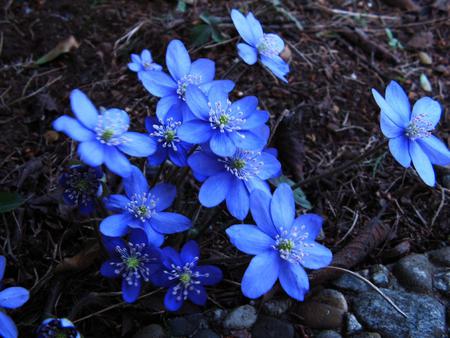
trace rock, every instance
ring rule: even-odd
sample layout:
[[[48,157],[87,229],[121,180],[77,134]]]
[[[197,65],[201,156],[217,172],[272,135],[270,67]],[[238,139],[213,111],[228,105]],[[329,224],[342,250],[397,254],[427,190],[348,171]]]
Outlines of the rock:
[[[450,267],[450,245],[446,247],[432,251],[429,253],[429,257],[432,262],[446,267]]]
[[[422,64],[427,65],[431,65],[432,63],[432,58],[428,53],[421,51],[418,54],[419,59]]]
[[[363,327],[362,326],[358,321],[355,316],[351,313],[346,313],[345,317],[346,325],[346,330],[347,334],[352,334],[361,331]]]
[[[133,337],[134,338],[166,338],[167,336],[163,329],[160,325],[156,324],[153,324],[146,326],[139,330]]]
[[[445,333],[445,307],[438,301],[432,297],[426,295],[386,289],[381,289],[384,294],[388,297],[404,312],[408,315],[408,319],[405,318],[392,308],[378,293],[371,291],[357,295],[353,303],[353,309],[359,321],[371,330],[377,331],[384,337],[400,338],[405,337],[439,337]]]
[[[331,330],[324,330],[326,331],[322,331],[315,337],[318,338],[342,338],[342,337],[338,332]]]
[[[257,319],[257,314],[256,310],[253,306],[249,305],[245,305],[238,307],[231,311],[226,317],[222,325],[227,329],[245,329],[249,328],[253,326]]]
[[[370,278],[371,280],[376,286],[381,287],[387,287],[389,284],[389,272],[388,268],[383,265],[379,264],[377,264],[370,268]]]
[[[213,321],[217,323],[222,323],[227,314],[227,311],[223,309],[217,308],[212,311],[209,318]]]
[[[276,317],[278,317],[285,313],[291,307],[292,303],[291,299],[287,298],[285,299],[273,299],[268,301],[264,303],[263,308],[264,312],[269,315]]]
[[[220,336],[216,333],[213,331],[209,329],[201,329],[191,338],[220,338]]]
[[[418,254],[414,254],[403,258],[398,262],[394,266],[394,272],[400,283],[406,288],[413,291],[422,292],[430,292],[432,289],[432,267],[429,261],[425,255]]]
[[[450,270],[446,271],[444,271],[434,274],[433,279],[433,284],[435,288],[436,289],[440,291],[444,294],[448,296],[450,296]]]
[[[322,289],[318,294],[313,296],[311,299],[311,301],[327,304],[334,307],[342,310],[345,312],[349,311],[348,310],[348,305],[346,300],[343,294],[340,292],[336,290],[332,289]]]
[[[353,291],[358,293],[360,292],[364,292],[370,290],[370,288],[365,282],[354,276],[350,274],[346,273],[333,282],[333,285],[340,289]]]
[[[382,338],[380,334],[375,332],[362,332],[351,336],[351,338]]]
[[[341,327],[343,322],[344,318],[345,311],[341,309],[327,304],[323,304],[318,302],[313,301],[309,301],[304,303],[300,303],[297,307],[297,314],[302,318],[305,325],[310,327],[314,329],[336,329]]]
[[[294,328],[292,324],[281,320],[276,318],[265,316],[260,316],[257,321],[253,327],[252,332],[252,337],[255,338],[294,338]]]
[[[169,331],[170,335],[175,337],[186,336],[192,335],[195,331],[202,328],[207,328],[208,324],[206,320],[202,314],[194,314],[184,317],[178,317],[169,319],[168,322]]]

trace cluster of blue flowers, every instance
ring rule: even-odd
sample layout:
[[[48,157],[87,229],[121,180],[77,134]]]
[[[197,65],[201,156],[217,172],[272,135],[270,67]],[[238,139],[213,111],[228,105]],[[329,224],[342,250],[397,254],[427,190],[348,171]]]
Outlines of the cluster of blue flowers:
[[[137,74],[139,80],[149,93],[159,98],[155,116],[145,118],[146,133],[130,131],[130,118],[124,110],[116,108],[98,109],[82,91],[74,89],[69,98],[75,118],[65,115],[55,120],[52,126],[78,142],[78,155],[83,164],[70,165],[60,178],[65,203],[79,207],[81,214],[96,212],[96,203],[102,203],[111,214],[105,215],[99,226],[109,258],[102,264],[100,271],[104,277],[121,279],[122,298],[127,302],[136,302],[146,282],[167,289],[164,304],[168,311],[177,311],[187,299],[196,305],[204,305],[208,298],[205,286],[217,285],[224,276],[217,266],[199,265],[200,251],[197,241],[187,241],[178,253],[174,248],[163,245],[168,235],[184,232],[192,227],[191,219],[181,214],[169,211],[176,197],[176,186],[161,181],[151,186],[144,172],[131,163],[127,155],[136,158],[146,158],[148,166],[159,166],[168,161],[176,167],[188,167],[201,185],[198,198],[202,206],[209,208],[225,203],[230,215],[241,221],[246,220],[250,210],[254,224],[236,224],[225,230],[231,242],[241,252],[254,256],[244,274],[241,285],[243,294],[249,298],[257,298],[268,292],[278,280],[287,294],[302,302],[310,286],[305,269],[321,269],[332,262],[332,251],[315,241],[322,228],[323,218],[315,213],[297,216],[293,192],[288,184],[280,184],[273,193],[267,180],[282,175],[276,149],[268,148],[269,128],[266,124],[270,114],[259,108],[256,96],[246,96],[234,101],[229,99],[235,84],[230,80],[215,80],[215,63],[211,60],[202,58],[192,62],[189,53],[181,41],[175,39],[169,43],[165,58],[168,74],[154,61],[149,50],[143,50],[140,55],[132,54],[128,68]],[[390,82],[384,98],[374,89],[373,94],[381,110],[381,130],[389,139],[389,147],[395,159],[406,168],[412,163],[420,176],[428,185],[436,184],[432,164],[445,165],[450,163],[450,153],[446,146],[431,133],[440,119],[441,109],[437,102],[427,97],[416,102],[411,113],[407,96],[396,82]],[[249,66],[259,61],[277,77],[286,82],[290,66],[279,56],[286,45],[278,35],[264,33],[261,25],[251,12],[246,16],[234,9],[230,16],[244,42],[237,45],[239,55]],[[81,337],[74,326],[68,319],[48,318],[38,327],[38,337]],[[0,307],[17,308],[28,300],[28,292],[21,288],[9,288],[0,292]],[[123,194],[111,194],[98,201],[104,193],[105,177],[102,164],[112,173],[122,177]],[[4,312],[0,311],[0,335],[7,338],[17,338],[17,330],[13,322]],[[5,267],[5,258],[0,256],[0,279]]]

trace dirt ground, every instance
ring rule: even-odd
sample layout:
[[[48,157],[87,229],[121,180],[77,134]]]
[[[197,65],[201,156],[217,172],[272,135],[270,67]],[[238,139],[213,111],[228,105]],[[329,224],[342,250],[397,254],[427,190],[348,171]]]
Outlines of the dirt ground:
[[[162,292],[131,305],[120,305],[119,284],[99,276],[98,269],[103,257],[95,242],[99,217],[84,218],[60,204],[57,182],[62,167],[75,153],[75,145],[67,138],[51,131],[51,122],[58,116],[70,112],[68,97],[72,89],[79,88],[86,92],[98,106],[121,107],[130,112],[135,130],[144,131],[143,118],[154,113],[156,99],[150,97],[127,66],[130,53],[149,48],[158,62],[163,65],[166,46],[171,39],[179,38],[189,46],[192,58],[207,57],[216,61],[216,75],[220,79],[235,62],[237,34],[229,16],[231,8],[251,9],[262,22],[266,30],[280,34],[285,40],[291,52],[289,84],[285,85],[257,66],[248,67],[241,64],[228,74],[229,79],[239,80],[233,96],[257,95],[263,108],[270,112],[272,128],[277,127],[272,144],[278,148],[285,174],[295,181],[306,179],[341,165],[380,143],[383,137],[379,128],[379,110],[371,96],[371,87],[382,91],[391,79],[400,82],[413,101],[422,96],[432,96],[442,104],[443,115],[436,134],[449,144],[450,140],[449,92],[450,80],[450,35],[449,6],[447,1],[304,1],[284,0],[282,6],[274,7],[275,1],[188,1],[184,12],[177,9],[177,1],[115,0],[5,0],[0,7],[0,186],[2,191],[18,191],[27,202],[13,212],[1,214],[0,240],[2,253],[9,259],[5,281],[31,289],[31,300],[13,315],[24,337],[30,337],[32,331],[48,313],[73,319],[86,337],[109,337],[130,336],[141,327],[153,322],[164,322],[170,315],[162,309]],[[389,263],[410,252],[420,252],[442,246],[450,237],[449,207],[450,169],[437,168],[439,186],[432,189],[423,184],[413,170],[404,170],[385,149],[333,175],[307,182],[302,187],[315,212],[326,217],[323,242],[337,253],[367,228],[367,224],[384,208],[381,216],[384,232],[377,238],[369,238],[377,244],[352,270],[376,262]],[[205,311],[217,306],[228,308],[247,302],[240,292],[239,283],[247,263],[242,261],[243,256],[229,245],[223,230],[234,221],[224,211],[212,218],[209,210],[203,209],[197,219],[210,227],[198,237],[205,259],[216,262],[225,272],[225,281],[209,291],[211,300],[204,309],[186,305],[182,313]],[[195,27],[204,24],[200,16],[206,12],[219,20],[213,27],[222,36],[222,42],[200,41]],[[38,66],[33,63],[72,35],[80,46]],[[187,186],[178,197],[178,204],[195,214],[195,181],[189,178]],[[425,91],[420,79],[422,73],[429,81],[432,91]],[[301,332],[310,332],[297,317],[291,317]],[[111,310],[95,314],[111,305]],[[394,35],[388,39],[387,29]]]

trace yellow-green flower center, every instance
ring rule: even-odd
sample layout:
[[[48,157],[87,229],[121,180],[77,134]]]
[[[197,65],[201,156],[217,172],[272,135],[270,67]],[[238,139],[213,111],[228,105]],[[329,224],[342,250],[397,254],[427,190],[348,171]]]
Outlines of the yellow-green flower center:
[[[167,130],[165,134],[165,138],[167,142],[170,142],[174,140],[175,138],[175,132],[172,130]]]
[[[106,142],[110,140],[114,135],[114,131],[109,129],[105,129],[107,130],[104,130],[101,136],[101,139],[105,141]]]
[[[295,245],[293,241],[289,239],[285,239],[287,240],[283,240],[279,243],[277,248],[282,251],[291,252]]]
[[[180,275],[179,279],[182,283],[186,284],[190,282],[191,280],[191,275],[188,273],[184,273]]]
[[[226,115],[221,115],[219,118],[219,123],[222,125],[227,125],[229,121],[229,117]]]
[[[139,266],[140,262],[138,258],[136,257],[129,257],[126,262],[127,267],[131,269],[137,268]]]
[[[76,190],[81,191],[87,191],[89,189],[90,185],[88,181],[86,180],[80,180],[76,182],[75,186]]]
[[[235,169],[238,169],[239,170],[244,168],[246,164],[245,160],[241,159],[236,159],[238,160],[235,160],[233,164]]]

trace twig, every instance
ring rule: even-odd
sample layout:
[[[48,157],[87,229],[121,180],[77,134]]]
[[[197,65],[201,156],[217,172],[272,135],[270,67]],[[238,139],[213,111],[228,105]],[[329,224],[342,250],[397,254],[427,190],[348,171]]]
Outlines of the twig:
[[[50,81],[45,85],[37,90],[31,93],[26,96],[19,98],[7,104],[7,106],[11,106],[15,104],[19,103],[28,99],[38,94],[45,89],[49,87],[56,82],[62,79],[63,76],[61,75],[56,78]]]
[[[241,60],[240,59],[236,59],[231,67],[229,67],[226,71],[221,77],[221,79],[224,79],[241,63]]]
[[[278,12],[284,16],[289,20],[293,22],[296,27],[299,31],[303,31],[305,29],[304,28],[301,22],[289,11],[282,6],[281,0],[265,0],[268,2],[273,5],[273,6],[277,12]]]
[[[288,109],[285,109],[276,120],[271,132],[270,136],[267,142],[267,143],[269,146],[279,126],[282,121],[290,112]]]
[[[356,225],[358,221],[359,217],[359,215],[358,211],[356,211],[356,215],[351,226],[344,236],[338,241],[335,244],[335,246],[337,246],[345,240],[350,234]]]
[[[433,227],[437,218],[439,215],[445,203],[445,189],[441,187],[441,201],[432,219],[430,227]]]

